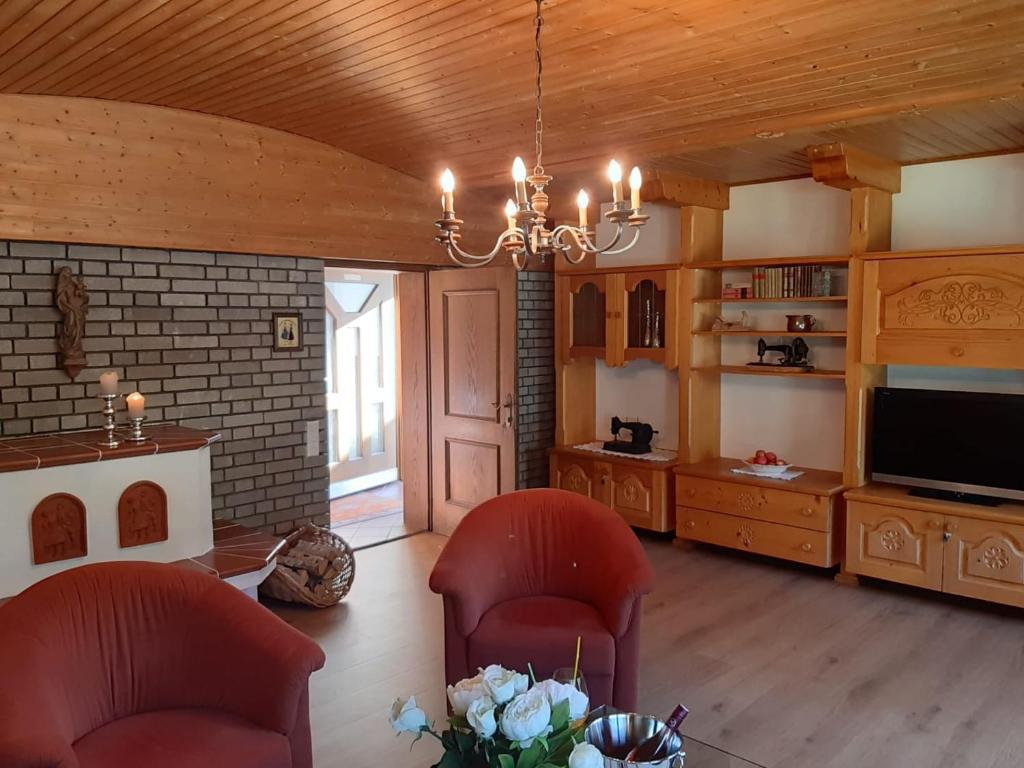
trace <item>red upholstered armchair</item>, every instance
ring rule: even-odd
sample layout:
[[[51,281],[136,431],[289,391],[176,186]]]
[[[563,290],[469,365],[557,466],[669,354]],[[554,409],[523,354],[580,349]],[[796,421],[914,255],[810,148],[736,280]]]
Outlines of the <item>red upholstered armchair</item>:
[[[636,706],[641,598],[653,588],[653,573],[635,534],[621,518],[608,507],[577,494],[559,490],[541,489],[510,493],[491,499],[469,512],[453,533],[430,576],[430,588],[444,597],[446,677],[449,684],[476,673],[477,668],[496,663],[525,672],[529,661],[539,678],[550,676],[555,669],[573,665],[577,635],[583,637],[581,663],[593,706],[608,704],[631,711]]]
[[[60,573],[35,585],[0,608],[0,767],[15,768],[312,768],[308,703],[308,677],[325,663],[321,648],[255,602],[217,578],[171,565],[124,562],[90,565]]]

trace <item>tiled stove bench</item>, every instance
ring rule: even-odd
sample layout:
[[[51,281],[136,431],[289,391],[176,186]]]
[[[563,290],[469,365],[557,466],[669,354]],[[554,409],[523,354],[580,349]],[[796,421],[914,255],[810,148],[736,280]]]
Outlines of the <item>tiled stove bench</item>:
[[[172,425],[155,425],[144,430],[148,439],[140,444],[126,441],[127,433],[117,435],[122,444],[115,448],[100,447],[106,433],[94,430],[0,440],[0,597],[12,595],[54,573],[86,563],[115,560],[142,560],[173,563],[213,573],[252,594],[273,567],[282,539],[211,518],[210,445],[219,434]]]

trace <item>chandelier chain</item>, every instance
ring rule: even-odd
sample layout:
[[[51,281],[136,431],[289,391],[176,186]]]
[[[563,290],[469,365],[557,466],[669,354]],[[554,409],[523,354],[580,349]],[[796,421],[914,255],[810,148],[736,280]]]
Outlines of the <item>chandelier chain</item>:
[[[535,126],[535,138],[536,164],[534,170],[534,175],[544,175],[543,162],[543,133],[542,110],[542,79],[543,67],[541,43],[541,32],[543,24],[542,11],[542,0],[536,0],[535,35],[536,81]]]

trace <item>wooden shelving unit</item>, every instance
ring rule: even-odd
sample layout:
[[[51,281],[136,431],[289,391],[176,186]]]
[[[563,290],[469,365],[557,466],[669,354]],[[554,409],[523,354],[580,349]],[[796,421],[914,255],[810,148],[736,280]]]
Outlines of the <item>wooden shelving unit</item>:
[[[820,331],[794,332],[781,330],[759,329],[747,329],[740,331],[714,330],[699,330],[693,331],[693,335],[704,336],[715,336],[726,337],[730,336],[741,337],[776,337],[793,338],[797,337],[806,338],[846,338],[846,331]]]
[[[779,304],[802,303],[826,304],[833,303],[846,303],[849,298],[845,295],[839,296],[796,297],[778,298],[694,298],[692,303],[699,304]]]
[[[839,256],[818,256],[771,258],[762,259],[712,260],[704,260],[692,262],[688,266],[694,269],[725,270],[744,269],[756,267],[803,266],[847,266],[850,257],[846,255]]]
[[[845,371],[818,369],[806,372],[787,371],[766,366],[724,365],[714,366],[693,368],[694,371],[702,373],[712,373],[759,376],[774,376],[793,377],[806,379],[845,380]]]

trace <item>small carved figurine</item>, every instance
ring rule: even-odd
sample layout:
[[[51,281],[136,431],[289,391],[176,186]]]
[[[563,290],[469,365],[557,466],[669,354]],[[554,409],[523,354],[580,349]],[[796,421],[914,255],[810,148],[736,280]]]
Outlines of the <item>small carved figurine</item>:
[[[87,289],[82,279],[74,275],[70,268],[64,267],[57,272],[57,284],[55,292],[55,303],[63,318],[62,326],[58,337],[58,346],[61,357],[61,363],[70,379],[74,379],[88,363],[82,346],[89,300]]]

